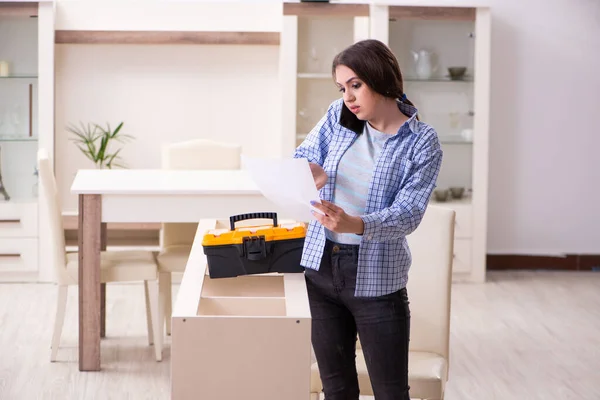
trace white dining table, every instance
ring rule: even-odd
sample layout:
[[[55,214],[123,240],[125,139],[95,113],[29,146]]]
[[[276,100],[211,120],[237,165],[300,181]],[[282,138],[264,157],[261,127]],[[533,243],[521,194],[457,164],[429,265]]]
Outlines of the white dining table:
[[[106,223],[122,222],[143,223],[191,222],[196,223],[205,218],[227,218],[232,215],[259,212],[275,212],[285,218],[285,213],[263,195],[245,170],[162,170],[140,169],[100,170],[78,170],[71,187],[71,193],[79,196],[78,230],[79,262],[79,371],[99,371],[101,367],[100,342],[104,323],[103,296],[100,278],[100,253],[106,246],[105,229]]]

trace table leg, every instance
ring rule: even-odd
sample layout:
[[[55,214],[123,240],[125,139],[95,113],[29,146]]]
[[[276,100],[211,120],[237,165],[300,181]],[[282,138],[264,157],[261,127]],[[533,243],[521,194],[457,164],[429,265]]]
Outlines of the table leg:
[[[101,226],[101,195],[85,195],[79,195],[79,232],[78,236],[79,254],[79,283],[78,287],[79,295],[79,371],[100,371],[100,366],[101,296],[100,272]]]
[[[101,338],[106,338],[106,283],[101,283],[101,327],[100,334]],[[101,251],[105,251],[107,246],[107,224],[102,222],[101,227]]]

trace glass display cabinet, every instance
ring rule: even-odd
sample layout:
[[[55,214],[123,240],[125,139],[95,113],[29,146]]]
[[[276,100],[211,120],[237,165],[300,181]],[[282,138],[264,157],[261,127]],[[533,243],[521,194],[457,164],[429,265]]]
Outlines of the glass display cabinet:
[[[481,282],[485,280],[486,260],[489,120],[490,46],[490,13],[487,7],[416,7],[390,5],[385,7],[374,6],[377,23],[388,26],[381,38],[388,44],[398,59],[404,76],[406,94],[418,108],[420,119],[436,128],[444,153],[443,163],[431,203],[456,210],[453,274],[455,280]]]
[[[281,68],[283,92],[283,155],[290,155],[324,114],[328,105],[341,96],[332,80],[330,66],[335,54],[352,43],[361,39],[374,38],[388,44],[398,59],[404,77],[404,91],[419,111],[419,119],[436,128],[444,153],[443,165],[430,203],[456,210],[453,275],[456,280],[482,282],[485,278],[486,256],[490,61],[490,12],[488,7],[405,6],[397,3],[386,5],[346,4],[284,3],[284,20],[281,44]]]
[[[54,5],[52,1],[42,0],[38,2],[20,1],[0,2],[0,224],[0,281],[38,281],[40,277],[39,271],[40,259],[49,260],[51,238],[39,232],[47,232],[47,216],[42,206],[45,200],[38,189],[37,154],[41,141],[48,151],[53,152],[54,132],[53,122],[54,104],[54,89],[53,85],[54,63]],[[42,280],[51,280],[48,276]],[[50,267],[52,263],[44,263]]]

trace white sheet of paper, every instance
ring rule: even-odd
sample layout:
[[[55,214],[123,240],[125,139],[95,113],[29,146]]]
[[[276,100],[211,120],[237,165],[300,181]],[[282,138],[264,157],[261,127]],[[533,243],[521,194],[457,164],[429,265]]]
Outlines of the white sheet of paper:
[[[309,204],[311,200],[321,203],[317,189],[307,160],[299,158],[281,159],[255,158],[242,155],[242,168],[249,173],[263,195],[286,212],[287,217],[300,221],[309,221],[315,218],[310,211],[314,210],[321,213]]]

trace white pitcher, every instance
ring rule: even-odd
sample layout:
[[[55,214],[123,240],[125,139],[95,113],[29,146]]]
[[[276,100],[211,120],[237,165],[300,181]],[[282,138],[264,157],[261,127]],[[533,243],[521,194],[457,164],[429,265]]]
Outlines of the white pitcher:
[[[426,50],[419,50],[418,52],[412,51],[413,56],[415,61],[415,66],[416,74],[419,79],[430,79],[433,75],[437,68],[434,64],[434,53]]]

